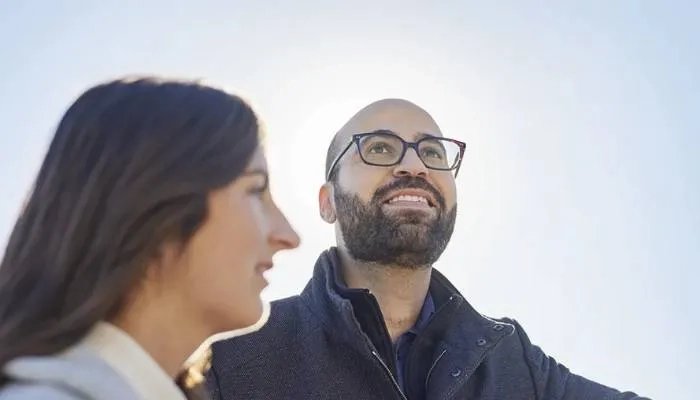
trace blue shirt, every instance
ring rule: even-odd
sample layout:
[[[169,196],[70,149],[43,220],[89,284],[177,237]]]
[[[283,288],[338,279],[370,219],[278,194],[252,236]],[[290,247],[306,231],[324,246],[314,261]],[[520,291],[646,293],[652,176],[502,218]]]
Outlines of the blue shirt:
[[[394,346],[395,352],[395,363],[397,368],[398,382],[403,391],[404,389],[404,373],[405,363],[409,353],[412,343],[426,324],[435,311],[435,307],[433,299],[430,293],[428,292],[418,317],[415,323],[409,330],[399,337]]]

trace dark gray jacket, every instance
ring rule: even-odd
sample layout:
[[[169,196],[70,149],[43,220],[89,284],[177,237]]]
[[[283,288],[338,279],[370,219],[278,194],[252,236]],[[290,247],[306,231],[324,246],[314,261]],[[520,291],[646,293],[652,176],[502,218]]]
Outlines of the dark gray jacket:
[[[335,249],[331,248],[319,257],[311,280],[301,295],[273,302],[270,321],[259,332],[213,344],[212,368],[208,378],[208,386],[215,399],[231,400],[238,399],[332,399],[365,400],[408,399],[533,400],[644,399],[630,392],[623,393],[573,374],[530,342],[522,327],[512,319],[490,319],[476,312],[443,275],[433,269],[430,290],[436,305],[436,312],[412,345],[405,370],[406,391],[402,392],[396,382],[393,363],[381,344],[368,329],[374,329],[366,321],[385,329],[376,300],[368,291],[358,290],[350,297],[338,295],[338,257]]]

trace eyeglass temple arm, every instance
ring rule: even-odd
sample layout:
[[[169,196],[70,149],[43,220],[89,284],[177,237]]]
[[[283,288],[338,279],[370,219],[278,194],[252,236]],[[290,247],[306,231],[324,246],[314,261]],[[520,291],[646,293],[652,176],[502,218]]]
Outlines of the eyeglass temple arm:
[[[455,173],[454,178],[456,179],[462,164],[465,152],[466,152],[466,147],[464,144],[460,144],[460,158],[458,162],[458,164],[455,170]]]
[[[351,147],[355,141],[354,139],[350,141],[334,160],[331,165],[328,171],[326,178],[327,182],[330,178],[336,166],[339,161],[343,156]]]

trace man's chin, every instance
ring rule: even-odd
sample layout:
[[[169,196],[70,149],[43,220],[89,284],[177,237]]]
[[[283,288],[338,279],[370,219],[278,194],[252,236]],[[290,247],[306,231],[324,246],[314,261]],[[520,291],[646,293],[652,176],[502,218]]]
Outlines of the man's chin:
[[[432,245],[432,240],[429,235],[430,232],[429,227],[419,224],[402,224],[394,231],[393,238],[386,245],[394,252],[421,253],[428,252]]]
[[[429,256],[429,250],[424,248],[425,243],[414,243],[420,246],[420,251],[417,246],[413,246],[409,243],[402,243],[402,245],[391,249],[392,257],[386,257],[379,262],[381,264],[403,269],[415,270],[430,266],[432,263]]]
[[[431,225],[435,223],[437,216],[426,213],[423,211],[401,210],[402,211],[393,212],[385,214],[385,218],[390,221],[390,226],[398,227],[403,226],[423,227],[427,228]]]

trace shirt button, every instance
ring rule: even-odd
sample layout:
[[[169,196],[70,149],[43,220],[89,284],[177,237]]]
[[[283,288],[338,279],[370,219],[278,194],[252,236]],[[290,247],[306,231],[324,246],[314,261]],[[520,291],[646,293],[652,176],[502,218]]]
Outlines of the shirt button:
[[[453,377],[457,377],[461,375],[461,371],[462,372],[460,368],[455,368],[451,373],[451,374]]]
[[[483,346],[488,342],[485,339],[481,338],[482,339],[478,339],[476,343],[477,343],[478,346]]]

